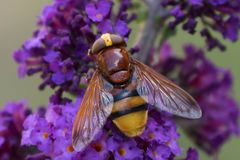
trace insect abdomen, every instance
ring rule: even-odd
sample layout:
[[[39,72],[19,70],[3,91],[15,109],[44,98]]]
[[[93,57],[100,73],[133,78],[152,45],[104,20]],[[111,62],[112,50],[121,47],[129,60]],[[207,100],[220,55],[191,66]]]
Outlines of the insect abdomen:
[[[144,131],[147,120],[147,113],[148,113],[147,109],[147,105],[144,99],[139,96],[136,90],[130,91],[128,90],[124,90],[118,94],[114,96],[114,103],[111,115],[110,116],[113,122],[119,129],[122,132],[127,136],[130,137],[138,136],[139,135]]]

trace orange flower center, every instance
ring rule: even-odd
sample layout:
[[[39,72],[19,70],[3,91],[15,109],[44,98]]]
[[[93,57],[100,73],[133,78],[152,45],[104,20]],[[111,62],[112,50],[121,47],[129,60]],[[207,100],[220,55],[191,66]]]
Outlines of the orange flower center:
[[[158,152],[154,151],[152,152],[154,157],[157,157],[157,153]]]
[[[100,19],[101,18],[104,16],[100,13],[99,13],[95,15],[97,16],[96,17]]]
[[[43,138],[47,139],[49,136],[50,135],[46,132],[45,132],[42,134]]]
[[[68,69],[67,71],[67,67],[64,67],[61,69],[62,73],[67,73]]]
[[[148,132],[148,137],[149,139],[153,139],[154,137],[154,135],[151,131],[149,134]]]
[[[165,143],[167,144],[165,145],[170,146],[171,142],[172,141],[169,141]]]
[[[96,143],[91,146],[98,152],[102,151],[103,147],[101,143]]]
[[[126,150],[125,149],[121,147],[121,148],[118,149],[118,153],[122,156],[124,156],[126,154]]]
[[[72,145],[68,145],[67,147],[67,151],[70,153],[71,153],[75,150],[74,149]]]

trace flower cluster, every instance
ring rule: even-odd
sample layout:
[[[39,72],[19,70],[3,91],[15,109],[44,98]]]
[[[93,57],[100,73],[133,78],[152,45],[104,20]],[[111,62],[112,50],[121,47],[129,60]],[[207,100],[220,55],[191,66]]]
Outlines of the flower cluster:
[[[153,67],[172,79],[190,93],[191,93],[198,102],[201,107],[203,112],[203,116],[200,120],[196,121],[190,121],[195,124],[192,126],[184,120],[183,128],[189,133],[189,135],[193,138],[197,145],[208,153],[212,154],[218,151],[223,144],[233,135],[239,135],[240,131],[239,124],[239,111],[237,103],[232,97],[231,93],[232,83],[232,77],[231,72],[222,68],[219,68],[206,58],[203,50],[197,48],[192,45],[186,45],[184,48],[185,54],[185,58],[177,58],[173,53],[169,44],[165,43],[161,51],[161,56],[158,64],[154,64]]]
[[[1,160],[5,160],[14,159],[23,160],[25,155],[24,152],[24,148],[20,146],[21,137],[21,133],[23,129],[22,125],[28,114],[29,116],[30,112],[31,111],[27,109],[27,105],[26,102],[18,102],[16,103],[12,102],[7,104],[0,110],[0,154]]]
[[[131,1],[126,0],[120,1],[119,10],[115,13],[113,9],[113,2],[108,0],[92,1],[80,0],[82,1],[74,0],[67,0],[63,1],[55,0],[52,4],[45,7],[38,21],[39,29],[35,31],[33,37],[24,43],[21,49],[15,51],[14,56],[15,61],[19,64],[18,72],[20,77],[24,77],[26,75],[32,75],[40,72],[43,80],[39,87],[40,89],[44,89],[47,85],[53,88],[57,88],[56,95],[51,99],[54,103],[58,103],[62,101],[60,98],[63,91],[79,94],[82,90],[81,84],[86,84],[86,73],[91,72],[91,68],[95,68],[91,58],[87,56],[87,52],[93,42],[97,38],[103,33],[109,32],[110,33],[115,33],[127,38],[131,30],[128,25],[136,16],[132,13],[130,14],[126,11],[132,6]]]
[[[182,1],[176,0],[163,0],[162,4],[166,7],[170,7],[170,13],[175,17],[174,21],[170,22],[170,27],[174,29],[177,25],[182,24],[182,28],[192,34],[196,32],[197,23],[202,22],[202,27],[200,31],[201,36],[205,37],[206,43],[208,45],[208,49],[211,49],[215,47],[219,47],[223,51],[225,47],[218,39],[213,36],[212,32],[217,32],[221,33],[224,39],[228,39],[232,41],[238,41],[238,31],[240,28],[240,22],[239,15],[240,11],[239,0],[180,0]]]
[[[51,104],[49,105],[45,114],[36,113],[28,117],[24,123],[24,128],[22,141],[22,145],[34,145],[46,156],[48,156],[54,159],[87,159],[85,160],[94,159],[100,160],[111,159],[119,160],[126,159],[132,160],[139,159],[168,159],[173,158],[177,155],[180,155],[181,151],[176,140],[179,138],[179,134],[177,133],[175,124],[166,116],[155,111],[150,111],[149,116],[148,123],[144,132],[142,135],[136,138],[130,138],[126,137],[114,127],[111,121],[108,121],[104,127],[95,138],[93,142],[82,152],[75,152],[71,144],[71,136],[73,121],[78,109],[77,105],[70,103],[63,105],[55,105]]]
[[[89,145],[81,152],[76,152],[72,145],[72,126],[86,85],[94,68],[93,57],[89,57],[86,53],[96,39],[102,34],[107,32],[119,34],[127,40],[131,30],[128,25],[137,17],[131,9],[137,6],[130,0],[121,0],[114,6],[115,1],[109,0],[53,0],[52,4],[45,7],[38,19],[38,29],[34,32],[33,37],[25,42],[21,48],[15,51],[13,57],[19,65],[18,70],[19,77],[30,76],[39,72],[43,82],[39,86],[40,91],[48,86],[56,90],[55,94],[50,97],[49,105],[44,109],[40,109],[32,115],[26,107],[26,103],[22,102],[16,103],[9,103],[0,113],[0,159],[36,159],[73,160],[77,159],[86,160],[127,160],[173,160],[179,158],[181,151],[177,141],[180,136],[172,117],[165,113],[160,113],[149,107],[147,125],[142,135],[133,138],[125,137],[109,119],[103,128]],[[198,120],[192,120],[178,119],[177,121],[199,147],[209,154],[215,154],[231,136],[240,134],[239,123],[239,110],[236,102],[231,96],[232,82],[232,76],[230,71],[217,67],[205,57],[204,51],[191,45],[184,46],[185,57],[181,58],[175,56],[169,44],[164,42],[169,36],[164,33],[161,40],[162,45],[159,60],[155,63],[155,52],[146,51],[147,63],[160,73],[164,74],[190,93],[197,100],[203,111],[203,117]],[[148,35],[147,29],[153,30],[149,36],[151,44],[146,43],[147,47],[153,51],[157,40],[157,34],[164,26],[156,27],[154,22],[164,25],[173,15],[175,19],[169,25],[171,29],[183,23],[183,29],[192,34],[196,32],[197,25],[201,20],[202,24],[200,34],[207,39],[208,49],[219,47],[222,51],[225,47],[211,34],[215,31],[222,34],[224,39],[234,41],[238,40],[238,31],[240,24],[239,14],[240,8],[238,4],[240,0],[184,0],[180,1],[174,0],[163,0],[161,1],[145,1],[149,9],[154,8],[151,12],[160,7],[164,16],[148,14],[145,31]],[[194,149],[190,148],[187,153],[186,160],[198,160],[198,152]],[[79,97],[75,104],[61,95],[66,92]],[[132,48],[133,53],[138,48]],[[25,147],[29,147],[25,154]]]
[[[46,113],[40,113],[38,112],[29,116],[25,121],[23,126],[25,127],[23,132],[21,145],[34,145],[42,152],[46,155],[50,157],[54,157],[56,159],[69,159],[70,153],[72,153],[73,149],[71,145],[71,133],[70,131],[72,127],[74,114],[78,111],[70,104],[65,106],[61,106],[49,105]]]

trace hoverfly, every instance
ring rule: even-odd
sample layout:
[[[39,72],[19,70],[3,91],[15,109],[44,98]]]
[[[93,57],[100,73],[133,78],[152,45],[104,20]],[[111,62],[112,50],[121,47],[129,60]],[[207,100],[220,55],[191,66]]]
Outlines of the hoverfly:
[[[89,55],[96,55],[95,59],[97,68],[92,77],[86,91],[73,125],[72,136],[73,146],[76,151],[80,151],[91,142],[94,137],[103,126],[109,117],[112,121],[122,133],[129,137],[134,137],[139,135],[144,131],[148,116],[148,112],[147,103],[152,105],[160,111],[165,111],[185,118],[196,119],[201,117],[202,113],[200,108],[197,103],[189,94],[169,80],[146,65],[131,57],[126,48],[126,44],[123,38],[118,35],[106,33],[96,40],[89,51]]]

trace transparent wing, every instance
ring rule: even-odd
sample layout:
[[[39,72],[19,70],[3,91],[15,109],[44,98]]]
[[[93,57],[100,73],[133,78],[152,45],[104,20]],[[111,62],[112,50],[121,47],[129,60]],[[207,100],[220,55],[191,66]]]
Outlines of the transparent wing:
[[[104,87],[104,81],[98,71],[96,71],[93,76],[89,84],[80,106],[76,117],[74,123],[72,133],[72,138],[73,146],[76,151],[80,151],[81,150],[87,145],[91,142],[94,137],[98,132],[104,125],[108,116],[109,116],[112,110],[113,102],[113,96],[109,92],[108,93]]]
[[[158,73],[146,65],[136,60],[133,60],[133,65],[135,69],[134,73],[137,78],[138,82],[138,85],[137,90],[139,94],[140,95],[150,104],[154,106],[158,109],[164,111],[169,112],[176,115],[187,118],[196,119],[201,117],[202,113],[200,108],[196,101],[186,92],[178,86],[172,82],[162,75]]]

